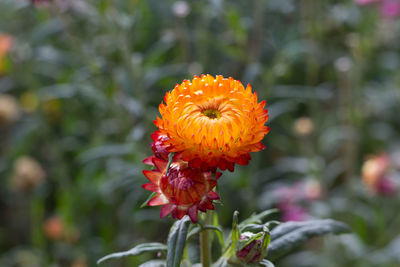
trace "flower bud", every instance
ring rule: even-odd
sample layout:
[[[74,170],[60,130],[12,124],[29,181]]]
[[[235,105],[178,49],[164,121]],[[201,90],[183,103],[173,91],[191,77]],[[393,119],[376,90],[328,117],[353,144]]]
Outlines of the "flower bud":
[[[256,234],[254,234],[250,232],[245,232],[240,235],[237,248],[236,255],[238,258],[247,263],[254,263],[258,262],[262,260],[261,256],[262,252],[262,239],[255,239],[248,244],[246,245],[247,242]]]

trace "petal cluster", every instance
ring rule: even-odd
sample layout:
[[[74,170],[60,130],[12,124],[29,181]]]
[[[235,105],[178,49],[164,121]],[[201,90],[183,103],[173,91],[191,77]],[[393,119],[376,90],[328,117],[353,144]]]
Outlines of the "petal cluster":
[[[246,165],[250,159],[249,152],[261,151],[265,148],[261,141],[270,129],[264,125],[268,119],[268,112],[265,108],[265,101],[258,103],[257,94],[253,93],[250,84],[245,89],[240,81],[220,76],[203,75],[199,77],[195,76],[192,81],[186,80],[165,95],[164,102],[158,106],[161,117],[157,117],[155,124],[159,129],[160,133],[168,138],[163,142],[171,147],[168,151],[181,153],[182,159],[189,162],[190,166],[204,170],[213,170],[219,169],[233,171],[235,163],[242,165]]]
[[[215,176],[210,172],[203,172],[199,169],[191,169],[186,162],[179,160],[172,162],[167,171],[167,161],[156,157],[152,157],[144,162],[151,163],[155,166],[155,170],[151,171],[144,170],[143,174],[147,177],[150,182],[141,186],[145,189],[157,193],[148,203],[149,206],[163,205],[160,216],[164,217],[171,213],[173,218],[181,219],[184,215],[188,215],[194,223],[197,221],[198,210],[205,212],[214,209],[212,201],[219,199],[218,194],[212,190],[216,185],[221,173],[217,173]]]

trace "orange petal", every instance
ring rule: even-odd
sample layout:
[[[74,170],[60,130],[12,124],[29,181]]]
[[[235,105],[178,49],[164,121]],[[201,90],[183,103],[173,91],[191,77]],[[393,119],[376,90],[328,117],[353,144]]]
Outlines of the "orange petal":
[[[144,176],[153,183],[156,184],[158,184],[161,177],[162,176],[160,172],[144,170],[143,171]]]

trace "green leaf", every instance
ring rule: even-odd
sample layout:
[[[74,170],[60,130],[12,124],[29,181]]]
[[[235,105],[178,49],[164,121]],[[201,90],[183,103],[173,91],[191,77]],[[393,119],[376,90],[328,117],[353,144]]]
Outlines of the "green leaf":
[[[97,263],[98,264],[110,259],[115,259],[124,257],[129,256],[133,256],[138,255],[144,252],[153,252],[167,250],[167,246],[165,244],[159,243],[143,243],[145,244],[140,244],[129,250],[124,252],[113,253],[106,256],[98,260]]]
[[[169,171],[170,166],[173,160],[173,156],[174,157],[176,153],[172,152],[173,153],[169,153],[168,156],[168,161],[166,169],[166,171],[165,175],[167,175]]]
[[[187,235],[189,226],[191,221],[188,216],[184,216],[181,220],[176,221],[172,227],[171,226],[170,232],[168,238],[168,244],[167,263],[167,267],[179,267],[186,242]]]
[[[151,260],[149,261],[144,263],[138,266],[141,267],[164,267],[166,266],[166,262],[163,260]]]
[[[222,233],[223,233],[221,228],[217,226],[211,225],[204,225],[206,226],[199,225],[201,226],[197,226],[190,230],[190,231],[187,236],[187,241],[195,235],[205,230],[213,230],[218,234],[222,235]]]
[[[266,210],[258,214],[254,214],[250,216],[250,217],[239,224],[239,227],[242,228],[248,224],[252,224],[256,223],[257,224],[261,224],[263,220],[272,214],[276,213],[280,210],[276,209],[269,209],[271,210]]]
[[[234,211],[233,217],[232,230],[232,235],[231,239],[233,244],[234,244],[239,240],[240,234],[238,227],[238,217],[239,213],[238,211]]]
[[[268,259],[274,260],[286,254],[290,251],[311,238],[317,236],[328,234],[338,234],[345,233],[350,231],[349,227],[345,224],[340,222],[329,219],[324,220],[315,220],[304,222],[293,222],[283,223],[275,228],[271,233],[271,238],[272,240],[268,248]]]
[[[190,231],[187,236],[187,240],[188,240],[197,234],[199,234],[202,230],[202,228],[198,226],[197,226],[192,229]]]
[[[152,192],[146,200],[141,204],[140,208],[142,208],[148,205],[148,203],[156,194],[156,192]]]
[[[213,213],[213,225],[219,229],[219,230],[214,233],[216,234],[221,247],[225,247],[225,244],[224,240],[223,233],[222,229],[219,228],[219,224],[218,217],[216,213]]]
[[[259,263],[261,266],[270,267],[275,267],[275,265],[271,262],[265,259],[264,259]]]

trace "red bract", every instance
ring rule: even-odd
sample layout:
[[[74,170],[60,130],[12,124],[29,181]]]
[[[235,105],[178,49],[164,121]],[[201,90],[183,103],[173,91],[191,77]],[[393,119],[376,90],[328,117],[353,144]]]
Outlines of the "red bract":
[[[160,217],[164,217],[171,213],[172,217],[180,219],[185,215],[189,215],[193,223],[197,222],[198,210],[204,212],[208,209],[213,211],[214,207],[212,201],[219,199],[218,194],[211,190],[217,185],[217,179],[222,175],[218,171],[214,178],[212,173],[190,168],[186,162],[179,160],[172,162],[167,173],[167,161],[156,157],[152,157],[145,160],[144,162],[155,166],[157,168],[153,171],[144,170],[143,174],[148,178],[151,183],[144,184],[142,187],[157,194],[148,203],[149,206],[153,206],[162,205]]]

